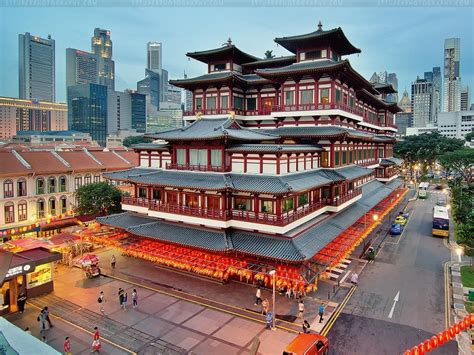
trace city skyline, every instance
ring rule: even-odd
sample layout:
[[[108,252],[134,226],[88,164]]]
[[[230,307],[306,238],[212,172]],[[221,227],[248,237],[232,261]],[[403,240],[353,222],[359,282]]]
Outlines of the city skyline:
[[[56,42],[56,100],[63,103],[66,99],[65,60],[66,48],[87,48],[90,40],[90,35],[95,27],[106,28],[111,31],[111,37],[114,42],[114,54],[117,89],[135,88],[137,82],[143,78],[143,70],[146,66],[146,46],[149,41],[163,42],[163,67],[168,69],[170,78],[182,78],[185,72],[191,77],[200,75],[206,70],[202,64],[187,60],[185,53],[191,50],[202,50],[219,47],[229,36],[238,47],[254,55],[264,57],[261,48],[269,48],[277,56],[289,54],[286,50],[276,45],[272,38],[279,36],[286,36],[313,31],[320,19],[325,29],[343,27],[356,46],[363,48],[363,55],[349,58],[353,66],[368,79],[374,71],[385,70],[396,73],[399,80],[399,92],[409,88],[416,76],[435,66],[441,66],[445,38],[461,37],[461,74],[463,86],[472,86],[474,74],[472,66],[473,56],[471,12],[461,8],[440,9],[402,8],[393,9],[383,20],[375,15],[385,9],[374,9],[368,14],[364,13],[364,8],[339,9],[336,15],[331,9],[316,8],[296,9],[227,8],[223,9],[207,8],[149,8],[109,9],[109,15],[106,19],[88,11],[88,16],[82,16],[87,9],[76,8],[73,15],[68,9],[42,8],[31,9],[23,8],[7,8],[3,13],[1,47],[16,55],[3,56],[1,60],[2,78],[0,85],[0,95],[15,97],[18,92],[17,71],[5,69],[18,66],[17,34],[26,32],[45,37],[50,34]],[[238,32],[235,28],[226,29],[226,16],[216,16],[230,10],[246,25],[240,27]],[[263,11],[272,18],[286,17],[291,25],[283,26],[277,21],[263,23],[258,20]],[[81,18],[81,26],[71,26],[65,30],[51,19],[61,16],[67,23],[74,23],[74,19]],[[387,22],[387,18],[398,19],[392,26],[390,41],[380,33]],[[21,24],[14,20],[20,15],[24,18],[35,16],[36,20]],[[414,21],[421,12],[425,14],[426,20],[422,26]],[[213,18],[199,23],[199,31],[195,31],[196,21],[190,18]],[[182,16],[179,29],[175,24],[172,14]],[[423,41],[407,41],[414,33]],[[154,21],[158,12],[164,17],[161,21]],[[129,20],[135,17],[142,19],[138,22]],[[258,40],[254,40],[254,32],[259,34]],[[442,17],[443,26],[439,26]]]

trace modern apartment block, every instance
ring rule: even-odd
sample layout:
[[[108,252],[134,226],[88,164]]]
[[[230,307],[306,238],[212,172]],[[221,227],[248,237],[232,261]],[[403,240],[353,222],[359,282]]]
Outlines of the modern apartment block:
[[[50,102],[55,102],[55,42],[49,34],[46,39],[27,33],[23,34],[19,34],[19,98],[29,100],[38,100]]]
[[[411,94],[411,103],[413,119],[413,127],[424,127],[431,124],[435,124],[436,103],[436,99],[434,99],[433,88],[433,83],[425,79],[416,78],[418,79],[412,83]]]
[[[444,49],[444,65],[443,100],[444,104],[443,109],[444,112],[451,112],[460,111],[461,98],[460,100],[461,92],[460,61],[460,38],[450,38],[445,40]]]

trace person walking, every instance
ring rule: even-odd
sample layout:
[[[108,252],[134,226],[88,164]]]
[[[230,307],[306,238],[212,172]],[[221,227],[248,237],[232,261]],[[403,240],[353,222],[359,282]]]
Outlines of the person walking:
[[[53,326],[50,319],[49,315],[49,311],[47,306],[45,306],[43,310],[44,317],[47,322],[48,322],[49,328],[52,328]]]
[[[358,283],[358,274],[356,272],[352,272],[351,278],[351,282],[353,285],[357,285]]]
[[[121,308],[123,308],[124,292],[125,291],[121,288],[120,287],[118,293],[119,299],[119,303]]]
[[[257,305],[262,302],[261,297],[261,291],[260,287],[257,287],[256,296],[255,306],[256,305]]]
[[[268,312],[266,316],[266,329],[272,329],[273,319],[273,317],[272,312]]]
[[[39,322],[39,326],[40,334],[42,334],[46,329],[46,320],[43,312],[45,311],[41,310],[37,318],[38,324]]]
[[[92,345],[92,349],[91,353],[100,352],[101,347],[100,338],[100,333],[98,329],[98,327],[94,327],[94,332]]]
[[[103,291],[100,291],[99,297],[98,298],[98,302],[101,314],[102,313],[105,317],[105,312],[104,305],[106,301],[105,298]]]
[[[127,307],[128,297],[128,293],[125,293],[123,299],[123,310],[126,311]]]
[[[116,264],[116,260],[115,255],[112,255],[111,258],[111,265],[112,269],[115,269]]]
[[[301,299],[298,304],[298,318],[303,318],[304,310],[304,303]]]
[[[20,313],[24,313],[25,304],[27,299],[26,295],[23,290],[19,295],[17,299],[17,302],[19,310]]]
[[[288,287],[286,293],[286,295],[290,300],[292,295],[292,291],[291,287]]]
[[[269,302],[267,298],[265,298],[262,303],[262,314],[266,315],[268,314],[269,306]]]
[[[132,305],[134,309],[138,306],[138,297],[136,289],[133,289],[132,296]]]
[[[320,316],[319,323],[322,323],[325,309],[324,303],[321,303],[320,307],[319,308],[318,315]]]
[[[308,321],[306,320],[305,319],[302,326],[303,330],[303,332],[306,334],[311,332],[309,330],[310,326],[310,325]]]
[[[63,346],[64,354],[67,355],[72,355],[71,348],[71,343],[69,337],[66,337]]]

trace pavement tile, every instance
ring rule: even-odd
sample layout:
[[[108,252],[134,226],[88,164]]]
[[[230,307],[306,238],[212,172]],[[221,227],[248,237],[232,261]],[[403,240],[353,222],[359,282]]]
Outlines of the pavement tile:
[[[179,301],[175,298],[157,293],[152,295],[144,298],[139,299],[138,308],[139,309],[147,313],[153,314],[174,303]]]
[[[296,336],[296,334],[286,332],[279,329],[274,330],[266,330],[259,335],[260,345],[258,350],[258,354],[265,355],[271,355],[282,354],[285,348]],[[251,344],[249,348],[250,350]]]
[[[195,316],[181,325],[199,331],[206,334],[211,334],[218,329],[222,327],[222,325],[228,322],[233,316],[229,314],[217,311],[210,309],[206,309]]]
[[[151,335],[155,337],[161,337],[176,327],[175,325],[164,320],[153,317],[149,317],[145,319],[134,325],[134,328]]]
[[[218,331],[213,334],[213,337],[221,339],[226,341],[240,346],[244,346],[252,340],[254,336],[260,332],[265,325],[248,320],[240,318],[235,318],[225,325]]]
[[[181,324],[184,321],[190,318],[196,314],[204,309],[204,307],[197,305],[193,303],[182,301],[173,304],[164,309],[155,315],[159,317],[177,324]]]
[[[148,315],[144,313],[131,309],[129,309],[125,311],[121,309],[120,309],[112,313],[107,315],[109,318],[129,326],[131,326],[139,322],[147,317],[148,317]]]
[[[205,336],[201,335],[189,330],[181,328],[175,328],[174,330],[169,332],[160,339],[185,349],[189,350],[205,339]]]
[[[199,344],[199,345],[192,349],[192,353],[197,355],[220,354],[230,355],[237,354],[242,350],[237,347],[227,344],[215,339],[209,338]]]

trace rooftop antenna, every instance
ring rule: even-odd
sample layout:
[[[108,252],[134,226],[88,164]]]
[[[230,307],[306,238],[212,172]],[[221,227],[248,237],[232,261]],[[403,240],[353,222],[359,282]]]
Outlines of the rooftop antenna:
[[[319,32],[323,31],[322,27],[322,23],[320,20],[317,26],[318,28],[317,32],[318,31]]]

